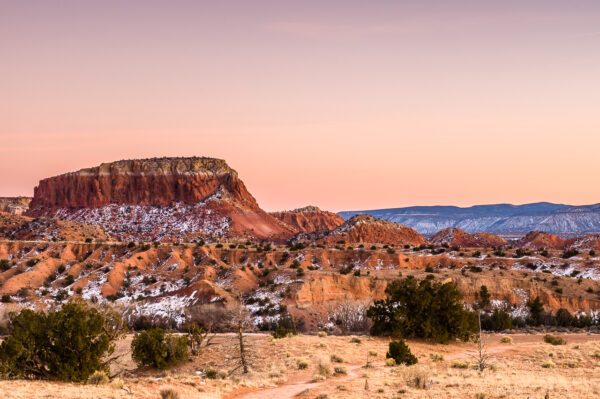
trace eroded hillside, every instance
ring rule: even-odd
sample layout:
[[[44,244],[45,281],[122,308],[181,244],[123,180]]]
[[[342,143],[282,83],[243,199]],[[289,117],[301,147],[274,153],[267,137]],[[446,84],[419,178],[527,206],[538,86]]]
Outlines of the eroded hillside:
[[[93,302],[110,302],[119,307],[129,318],[144,317],[180,324],[186,321],[186,308],[208,304],[230,306],[243,300],[258,327],[276,322],[284,310],[302,320],[307,329],[316,329],[332,323],[340,306],[350,303],[359,306],[384,297],[387,282],[410,274],[424,279],[427,274],[440,281],[454,281],[463,294],[467,303],[475,303],[480,286],[486,285],[491,293],[494,306],[502,308],[517,316],[526,314],[526,301],[539,295],[549,311],[563,307],[572,312],[594,313],[600,308],[598,297],[600,258],[585,253],[563,260],[563,252],[535,253],[484,251],[474,249],[444,250],[395,249],[383,246],[365,247],[313,246],[293,250],[288,247],[245,243],[197,244],[55,243],[7,241],[0,243],[0,258],[5,260],[2,265],[0,294],[7,295],[10,301],[25,306],[32,304],[45,307],[77,296]]]

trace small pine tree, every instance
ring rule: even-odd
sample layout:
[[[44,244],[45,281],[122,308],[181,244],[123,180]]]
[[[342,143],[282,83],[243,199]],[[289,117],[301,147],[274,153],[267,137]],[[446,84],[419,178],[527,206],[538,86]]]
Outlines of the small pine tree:
[[[544,310],[543,305],[541,301],[539,295],[533,300],[529,300],[527,303],[528,309],[529,307],[530,316],[527,321],[530,324],[538,326],[538,325],[542,324],[542,318]]]
[[[480,288],[479,295],[479,307],[483,309],[487,308],[490,305],[491,301],[491,296],[486,285],[482,285]]]
[[[0,344],[0,373],[13,378],[55,379],[76,382],[85,382],[95,371],[108,369],[107,358],[114,352],[114,342],[126,332],[121,318],[115,312],[94,308],[83,302],[76,301],[62,305],[60,310],[47,313],[24,309],[19,314],[10,314],[11,334]]]
[[[387,299],[375,301],[373,305],[367,310],[367,316],[372,319],[373,323],[370,331],[372,335],[386,335],[397,337],[429,338],[440,343],[447,343],[458,338],[467,341],[477,330],[477,319],[475,314],[465,309],[461,294],[452,282],[442,283],[427,279],[419,281],[410,275],[404,279],[391,282],[386,289]]]
[[[412,365],[417,363],[418,359],[411,352],[409,348],[405,342],[401,339],[397,341],[393,341],[389,343],[389,350],[386,354],[386,358],[391,358],[395,360],[396,364],[401,364]]]

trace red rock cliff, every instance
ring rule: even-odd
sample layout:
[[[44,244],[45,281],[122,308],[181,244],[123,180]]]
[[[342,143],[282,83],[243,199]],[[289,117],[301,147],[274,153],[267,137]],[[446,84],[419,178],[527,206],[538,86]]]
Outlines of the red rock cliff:
[[[192,157],[188,158],[160,158],[118,161],[42,180],[36,188],[27,215],[34,216],[55,216],[69,220],[102,226],[110,234],[118,239],[151,241],[166,240],[190,240],[199,234],[209,234],[218,236],[283,240],[293,235],[296,231],[262,210],[233,169],[223,160],[208,158]]]
[[[331,245],[342,241],[346,243],[366,243],[373,244],[382,243],[386,244],[418,246],[427,243],[427,240],[420,234],[413,229],[406,226],[376,218],[365,214],[361,214],[352,217],[340,226],[330,231],[309,233],[300,233],[294,239],[294,241],[310,241],[322,244],[327,244]]]
[[[466,232],[458,228],[448,228],[440,231],[433,236],[430,241],[435,245],[441,245],[446,244],[451,246],[468,247],[501,247],[507,244],[506,240],[498,236],[484,232],[472,234]]]
[[[103,164],[99,166],[57,176],[42,180],[35,189],[34,196],[29,208],[28,214],[33,215],[46,214],[59,208],[95,208],[113,204],[121,204],[165,206],[178,202],[193,204],[200,202],[217,193],[219,189],[224,190],[232,200],[251,209],[258,209],[257,203],[238,177],[237,172],[229,167],[224,160],[194,157],[192,158],[162,158],[138,160],[127,160]]]
[[[344,219],[335,213],[320,210],[318,207],[310,206],[289,211],[275,212],[271,212],[271,215],[287,224],[300,232],[310,232],[332,230],[340,226],[344,223]]]

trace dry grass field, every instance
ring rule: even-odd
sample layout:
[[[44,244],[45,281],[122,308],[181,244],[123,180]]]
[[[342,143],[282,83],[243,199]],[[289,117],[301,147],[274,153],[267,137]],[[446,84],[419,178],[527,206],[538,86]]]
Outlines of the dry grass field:
[[[128,350],[131,336],[119,342],[117,351],[123,355],[114,368],[123,372],[109,383],[101,385],[87,385],[40,381],[0,381],[1,398],[14,399],[68,398],[77,399],[161,399],[161,391],[171,389],[178,393],[179,399],[196,398],[243,398],[247,399],[320,398],[487,398],[600,398],[600,336],[581,334],[565,334],[566,345],[554,346],[543,342],[543,335],[511,334],[512,343],[501,343],[501,335],[490,335],[485,338],[492,368],[480,373],[471,367],[463,368],[466,362],[473,362],[475,343],[457,343],[449,345],[436,345],[425,342],[409,341],[409,346],[420,362],[414,366],[386,366],[385,362],[388,340],[368,337],[308,336],[303,335],[275,340],[268,335],[256,334],[247,336],[253,356],[251,373],[245,376],[237,372],[226,378],[225,373],[236,366],[235,335],[222,334],[216,337],[211,345],[190,361],[166,371],[137,370]],[[206,370],[216,370],[217,379],[204,378]],[[328,373],[332,374],[324,379],[315,375]],[[339,358],[332,362],[332,355]]]

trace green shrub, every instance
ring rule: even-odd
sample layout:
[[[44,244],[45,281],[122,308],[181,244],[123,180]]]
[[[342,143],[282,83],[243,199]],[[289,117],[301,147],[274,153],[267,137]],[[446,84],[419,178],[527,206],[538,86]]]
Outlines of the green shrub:
[[[331,374],[330,365],[322,361],[318,361],[320,362],[317,365],[318,376],[319,375],[320,375],[324,377],[329,377]]]
[[[178,392],[173,389],[169,389],[171,388],[167,389],[164,389],[160,391],[161,399],[179,399],[179,395]]]
[[[543,338],[544,342],[548,343],[552,345],[564,345],[567,343],[566,342],[563,338],[551,335],[552,334],[546,334]]]
[[[293,329],[287,328],[283,326],[279,326],[273,331],[272,336],[276,339],[285,338],[289,336],[296,335],[296,333]]]
[[[427,279],[419,281],[410,276],[402,280],[395,280],[386,287],[387,299],[377,301],[368,309],[367,316],[372,319],[373,323],[371,330],[371,335],[387,335],[398,337],[430,338],[436,342],[445,343],[457,338],[467,341],[478,329],[477,319],[474,313],[467,311],[462,303],[462,296],[452,281],[444,284]]]
[[[350,341],[352,343],[360,344],[362,342],[360,338],[356,337],[352,337]]]
[[[7,259],[1,259],[0,262],[0,271],[5,271],[10,269],[12,267]]]
[[[107,369],[108,365],[105,360],[114,350],[114,343],[125,331],[123,322],[119,315],[109,310],[102,311],[91,307],[83,302],[65,303],[60,310],[47,313],[24,309],[18,314],[10,313],[10,335],[0,344],[0,372],[6,376],[13,378],[55,379],[66,381],[85,382],[95,371]]]
[[[452,367],[455,368],[463,369],[467,369],[470,367],[470,363],[466,361],[464,362],[458,361],[458,360],[453,362]]]
[[[11,303],[12,301],[11,296],[7,294],[3,294],[5,295],[2,295],[1,300],[2,303]]]
[[[68,274],[65,278],[64,282],[64,286],[68,286],[74,283],[75,280],[73,275]]]
[[[88,378],[87,383],[89,384],[96,385],[107,384],[109,381],[108,377],[104,371],[96,371]]]
[[[389,349],[386,354],[386,358],[391,358],[395,360],[396,364],[400,365],[401,364],[412,365],[418,362],[417,358],[412,354],[409,348],[403,340],[399,340],[397,341],[393,341],[389,343]]]
[[[542,363],[541,366],[543,368],[554,368],[556,364],[549,360]]]
[[[335,366],[334,369],[334,373],[340,375],[346,375],[347,373],[347,368],[344,366]]]
[[[286,307],[282,305],[280,308],[280,316],[278,320],[271,325],[265,324],[265,326],[268,326],[275,329],[272,333],[273,338],[277,339],[281,338],[285,338],[290,336],[297,335],[296,323],[295,321],[285,308]]]
[[[330,357],[330,360],[335,363],[343,363],[343,358],[336,354],[332,354]]]
[[[302,370],[303,369],[307,369],[309,365],[307,361],[303,359],[298,359],[297,361],[297,365],[298,369]]]
[[[159,328],[154,328],[135,335],[131,345],[132,349],[132,359],[140,366],[150,366],[160,369],[164,369],[173,364],[187,359],[189,357],[188,348],[188,341],[187,337],[183,336],[166,335],[163,329]]]
[[[579,251],[576,249],[569,249],[563,252],[562,257],[564,259],[566,259],[579,255]]]
[[[206,378],[211,379],[215,379],[218,377],[218,373],[217,370],[210,369],[205,372]]]
[[[509,344],[512,343],[512,338],[507,336],[503,336],[502,338],[501,336],[500,342],[503,343]]]

